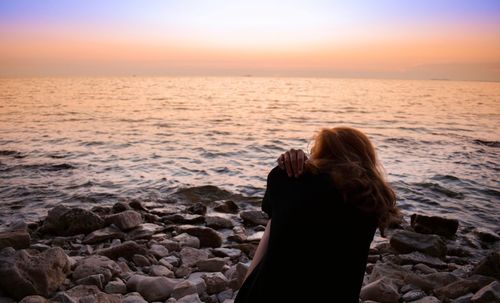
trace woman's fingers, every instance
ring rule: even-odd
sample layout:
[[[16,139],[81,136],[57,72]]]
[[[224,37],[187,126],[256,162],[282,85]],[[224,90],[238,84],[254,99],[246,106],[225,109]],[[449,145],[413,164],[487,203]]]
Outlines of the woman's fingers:
[[[291,149],[289,152],[290,154],[291,170],[292,168],[291,175],[298,177],[298,171],[297,156],[297,152],[295,149]]]
[[[293,171],[291,167],[290,154],[287,150],[284,155],[284,161],[286,170],[289,177],[291,177],[293,173]]]
[[[302,174],[304,166],[305,156],[304,152],[301,150],[297,150],[297,172],[296,177],[301,174]]]
[[[304,164],[308,159],[304,152],[300,150],[291,149],[280,155],[277,160],[279,168],[286,170],[289,177],[293,176],[297,177],[303,173],[304,169]]]

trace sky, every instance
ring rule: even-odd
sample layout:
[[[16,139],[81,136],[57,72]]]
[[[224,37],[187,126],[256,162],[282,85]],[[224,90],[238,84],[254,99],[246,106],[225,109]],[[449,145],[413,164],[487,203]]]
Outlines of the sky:
[[[102,75],[166,75],[170,76],[199,75],[311,76],[377,78],[446,79],[500,81],[500,1],[424,0],[415,1],[381,0],[376,1],[272,0],[232,1],[210,0],[75,0],[69,1],[43,0],[0,0],[0,76]]]

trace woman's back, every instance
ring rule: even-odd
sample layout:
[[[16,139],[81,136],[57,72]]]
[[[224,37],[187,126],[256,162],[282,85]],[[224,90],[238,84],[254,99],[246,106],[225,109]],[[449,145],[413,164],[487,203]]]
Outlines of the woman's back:
[[[306,172],[298,178],[288,177],[284,171],[276,167],[268,174],[268,184],[262,207],[272,220],[268,247],[264,257],[242,286],[236,302],[358,302],[358,297],[366,265],[368,250],[377,226],[375,217],[365,215],[352,205],[342,202],[340,195],[327,174],[314,174]]]

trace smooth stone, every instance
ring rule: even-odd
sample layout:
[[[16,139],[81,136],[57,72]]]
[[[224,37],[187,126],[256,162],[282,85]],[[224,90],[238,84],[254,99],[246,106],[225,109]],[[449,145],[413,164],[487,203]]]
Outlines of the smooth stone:
[[[229,236],[228,235],[228,240],[233,241],[238,243],[242,243],[246,241],[247,237],[245,228],[242,226],[235,226],[233,229],[233,234]]]
[[[229,287],[234,290],[235,290],[239,289],[242,285],[246,276],[248,269],[248,268],[245,264],[241,263],[237,263],[237,264],[230,267],[230,269],[225,272],[225,276],[228,278],[229,282]]]
[[[178,233],[187,233],[198,238],[200,241],[200,247],[211,247],[215,248],[221,246],[223,240],[221,235],[216,231],[211,228],[207,227],[194,226],[190,225],[182,225],[177,227]]]
[[[92,302],[99,303],[117,303],[121,302],[120,295],[112,294],[114,295],[104,293],[100,291],[98,287],[94,285],[78,285],[64,292],[77,302],[82,303],[88,303]]]
[[[245,225],[253,226],[256,225],[267,225],[267,223],[269,219],[268,215],[262,211],[258,210],[251,210],[247,211],[243,211],[239,214],[241,219],[243,219]]]
[[[255,233],[250,236],[247,237],[246,241],[249,242],[259,242],[262,238],[264,234],[264,231],[260,231]]]
[[[424,297],[415,301],[410,302],[412,303],[441,303],[441,302],[438,298],[431,296],[427,296],[425,297]]]
[[[485,276],[478,275],[474,275],[465,279],[460,279],[454,282],[438,288],[434,289],[434,293],[437,297],[442,298],[447,298],[452,299],[457,298],[464,295],[468,293],[474,293],[490,283],[495,280],[494,278]]]
[[[178,241],[181,247],[188,247],[199,248],[200,246],[200,241],[197,237],[189,235],[190,234],[185,233],[181,233],[173,238],[174,240]]]
[[[475,293],[471,299],[471,303],[481,303],[500,302],[500,284],[498,281],[494,281],[492,282]]]
[[[41,296],[37,295],[30,295],[32,296],[27,296],[22,299],[19,303],[44,303],[48,302],[47,299]]]
[[[127,259],[131,259],[135,254],[141,254],[143,255],[147,253],[146,249],[133,241],[127,241],[118,245],[103,249],[97,251],[97,254],[106,256],[112,259],[118,259],[120,256]]]
[[[29,233],[25,231],[21,230],[16,230],[14,231],[0,232],[0,249],[2,249],[6,247],[12,247],[15,249],[22,249],[27,248],[30,246],[31,238]]]
[[[75,281],[76,284],[83,285],[94,285],[98,287],[99,289],[103,289],[104,286],[106,282],[106,280],[103,274],[94,274],[96,275],[91,275],[80,279]]]
[[[123,300],[122,303],[148,303],[139,293],[135,292],[134,292],[126,295]]]
[[[454,219],[450,219],[436,216],[428,216],[417,214],[412,214],[411,217],[411,225],[416,232],[426,234],[435,234],[447,237],[451,237],[456,234],[459,224],[458,220]]]
[[[195,272],[197,273],[190,274],[188,278],[187,279],[196,287],[197,291],[197,293],[201,295],[202,294],[206,292],[206,284],[204,279],[203,281],[202,275],[205,273]]]
[[[477,227],[474,232],[482,242],[491,243],[493,243],[500,240],[500,236],[495,232],[489,229],[482,227]]]
[[[205,223],[205,217],[201,215],[189,214],[185,214],[175,213],[177,214],[172,214],[164,216],[161,218],[162,222],[166,223],[185,224],[201,224]]]
[[[174,277],[174,273],[168,268],[166,266],[160,265],[152,265],[149,270],[149,273],[153,276],[163,276],[172,278]]]
[[[150,261],[144,256],[139,254],[135,254],[132,258],[133,262],[138,266],[140,267],[149,266],[151,265]]]
[[[219,212],[224,213],[237,214],[239,210],[239,208],[237,204],[234,201],[230,200],[225,200],[227,201],[217,202],[216,201],[216,205],[213,210]]]
[[[73,279],[78,280],[90,276],[100,274],[104,275],[105,281],[109,281],[113,277],[121,273],[121,269],[116,262],[104,256],[97,255],[93,255],[82,259],[78,261],[74,270],[72,274]]]
[[[217,257],[227,257],[231,259],[236,259],[240,257],[241,255],[241,250],[237,249],[228,248],[224,248],[220,247],[222,248],[216,248],[212,250],[212,254]]]
[[[234,223],[229,219],[221,216],[212,215],[214,216],[207,216],[205,217],[206,225],[209,227],[217,229],[222,229],[226,228],[230,229],[234,227]]]
[[[160,244],[166,247],[169,251],[170,252],[176,252],[181,250],[181,244],[178,242],[170,239],[166,239],[161,241]],[[198,248],[199,246],[199,240],[195,237],[198,242]]]
[[[178,256],[170,255],[172,256],[168,256],[161,259],[160,260],[159,262],[170,269],[172,269],[169,267],[175,266],[177,266],[176,267],[180,265],[180,258],[176,257]]]
[[[95,213],[79,208],[70,208],[60,205],[50,210],[41,228],[41,231],[47,233],[53,233],[57,235],[68,235],[87,234],[104,226],[104,220]]]
[[[424,274],[429,274],[438,272],[437,271],[437,270],[426,265],[421,263],[414,265],[414,269],[419,271]]]
[[[402,300],[405,302],[408,302],[417,300],[422,298],[426,296],[426,294],[424,291],[420,290],[412,290],[407,292],[402,296]]]
[[[6,248],[0,251],[0,289],[3,289],[7,294],[16,299],[19,300],[29,295],[41,295],[46,297],[54,293],[64,281],[70,272],[70,263],[69,259],[62,249],[58,247],[54,247],[33,255],[25,250],[14,251],[12,248]]]
[[[184,278],[190,275],[192,272],[193,271],[192,268],[185,265],[182,265],[176,269],[175,272],[175,277],[180,278]]]
[[[496,251],[491,253],[485,257],[477,264],[473,270],[473,273],[476,274],[493,277],[497,279],[498,280],[500,280],[500,251]]]
[[[116,280],[115,280],[108,282],[104,289],[104,290],[106,293],[115,294],[124,294],[128,291],[127,290],[125,283],[120,279]]]
[[[83,239],[82,243],[87,244],[91,244],[101,242],[109,239],[113,239],[117,238],[120,239],[124,239],[124,234],[118,229],[114,227],[104,227],[106,228],[99,229],[94,231],[89,234]]]
[[[397,256],[401,259],[401,264],[416,264],[420,263],[436,268],[445,268],[447,267],[447,263],[436,257],[430,256],[417,251],[406,254],[401,254]]]
[[[398,289],[390,279],[382,278],[368,284],[363,287],[360,292],[360,298],[363,300],[375,300],[378,302],[394,303],[398,303],[400,298],[398,291]]]
[[[194,266],[198,261],[208,259],[209,255],[209,253],[205,250],[201,249],[197,249],[189,247],[185,247],[181,250],[180,254],[181,260],[183,265],[190,267]]]
[[[115,213],[119,213],[127,210],[131,210],[132,209],[128,203],[124,202],[116,202],[112,207],[112,212]]]
[[[186,211],[192,214],[205,215],[207,211],[207,207],[203,204],[199,202],[196,203],[186,209]]]
[[[144,223],[131,230],[127,233],[127,239],[132,240],[144,239],[148,239],[152,237],[155,233],[161,232],[163,229],[163,227],[157,224],[151,223]]]
[[[149,250],[150,253],[155,256],[159,258],[162,258],[168,255],[169,253],[168,249],[165,246],[157,244],[152,244]]]
[[[201,260],[197,261],[196,264],[197,268],[201,271],[210,272],[218,272],[222,271],[224,267],[227,263],[227,260],[222,258],[209,258],[211,259]]]
[[[203,301],[201,301],[199,295],[197,294],[192,294],[183,297],[178,300],[177,299],[177,303],[203,303]]]
[[[392,236],[390,240],[391,246],[399,252],[404,254],[414,252],[412,251],[417,251],[433,256],[440,257],[444,257],[446,254],[446,247],[445,243],[439,236],[435,235],[425,234],[421,234],[409,231],[403,230],[397,230]]]
[[[217,296],[218,301],[221,302],[226,302],[226,300],[228,300],[232,298],[234,293],[232,289],[227,289],[223,291],[218,293]]]
[[[191,281],[187,280],[185,280],[176,285],[172,293],[172,297],[176,299],[182,298],[182,297],[193,294],[197,294],[198,292],[196,287]]]
[[[151,277],[139,275],[133,275],[127,282],[127,289],[139,292],[143,298],[150,302],[161,300],[165,300],[169,298],[174,288],[178,283],[178,281],[169,278],[163,277]]]
[[[201,277],[203,278],[207,286],[206,290],[208,294],[213,294],[218,293],[224,290],[228,284],[228,280],[223,274],[219,272],[214,272],[216,273],[206,273]]]

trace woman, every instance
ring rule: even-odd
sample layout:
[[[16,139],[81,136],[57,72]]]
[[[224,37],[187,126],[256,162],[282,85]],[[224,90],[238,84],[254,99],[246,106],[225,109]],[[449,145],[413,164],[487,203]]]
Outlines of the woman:
[[[251,265],[247,277],[236,298],[235,303],[294,302],[333,302],[344,303],[357,302],[364,275],[369,247],[377,227],[382,233],[392,219],[399,217],[399,212],[395,204],[396,196],[385,180],[373,146],[365,134],[358,130],[347,127],[337,127],[330,129],[322,129],[315,138],[310,154],[310,158],[301,165],[300,157],[281,157],[278,161],[282,167],[286,167],[289,173],[278,167],[272,169],[267,178],[267,187],[261,208],[270,218]],[[299,163],[293,170],[293,163]]]

